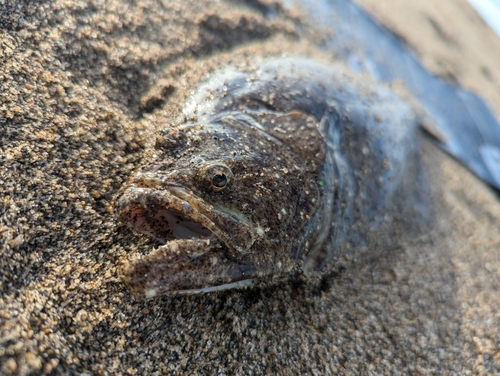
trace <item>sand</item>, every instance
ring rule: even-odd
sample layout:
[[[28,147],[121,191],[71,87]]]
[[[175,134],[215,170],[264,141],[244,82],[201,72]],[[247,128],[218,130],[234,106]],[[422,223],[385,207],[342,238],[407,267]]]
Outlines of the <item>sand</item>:
[[[185,297],[163,297],[147,301],[134,300],[119,280],[119,263],[136,252],[147,253],[156,243],[129,231],[114,219],[112,203],[115,193],[139,165],[155,131],[170,124],[197,82],[228,63],[242,66],[255,64],[259,57],[294,53],[322,55],[298,36],[292,17],[265,18],[261,8],[272,1],[138,2],[81,0],[0,5],[0,374],[284,374],[500,374],[500,203],[498,196],[446,154],[424,139],[422,149],[433,189],[437,221],[432,232],[421,240],[392,249],[377,258],[352,257],[339,274],[329,276],[320,287],[305,280],[291,280],[269,287]],[[500,115],[500,41],[464,0],[423,1],[362,0],[367,9],[407,41],[428,68],[481,94]]]

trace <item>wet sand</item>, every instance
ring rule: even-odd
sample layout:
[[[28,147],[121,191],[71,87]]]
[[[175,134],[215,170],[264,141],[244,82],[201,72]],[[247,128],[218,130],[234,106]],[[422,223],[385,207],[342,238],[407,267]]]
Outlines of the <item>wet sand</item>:
[[[252,67],[261,57],[294,53],[327,58],[298,36],[291,14],[268,20],[261,11],[263,5],[273,2],[159,2],[144,0],[128,5],[122,1],[94,2],[64,1],[0,8],[0,374],[317,374],[500,374],[500,202],[497,196],[454,160],[424,139],[422,149],[433,189],[436,217],[433,232],[416,242],[391,249],[378,258],[350,257],[341,273],[328,276],[320,286],[299,279],[267,287],[186,297],[162,297],[145,302],[133,299],[120,281],[118,271],[121,261],[136,253],[147,253],[155,243],[124,228],[114,219],[112,201],[117,191],[138,166],[153,139],[154,132],[172,123],[195,84],[226,63]],[[481,94],[500,115],[500,41],[464,0],[435,3],[430,0],[409,2],[362,0],[367,9],[407,41],[428,68]]]

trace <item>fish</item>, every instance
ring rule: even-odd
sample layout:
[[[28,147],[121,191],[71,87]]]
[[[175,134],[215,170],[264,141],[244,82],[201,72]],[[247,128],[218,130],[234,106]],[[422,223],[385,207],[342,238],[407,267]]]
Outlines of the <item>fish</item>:
[[[306,58],[272,58],[253,71],[242,71],[229,67],[201,86],[186,103],[182,115],[174,126],[165,129],[157,135],[154,152],[117,196],[115,206],[119,219],[132,229],[155,239],[162,244],[145,257],[127,261],[121,269],[122,281],[135,296],[150,298],[164,294],[187,294],[216,291],[282,279],[298,273],[310,276],[322,270],[328,262],[348,251],[391,244],[396,232],[414,236],[426,230],[433,219],[428,183],[421,161],[417,132],[422,118],[409,102],[387,87],[353,75],[341,65],[329,65]]]
[[[433,222],[431,190],[421,161],[419,139],[423,133],[432,138],[440,147],[467,167],[494,190],[500,191],[500,123],[482,98],[427,71],[399,37],[379,24],[351,0],[284,0],[278,8],[259,3],[259,11],[270,20],[289,10],[302,17],[293,19],[299,37],[307,39],[309,34],[324,35],[311,41],[325,55],[331,54],[331,62],[321,62],[302,56],[268,58],[255,70],[241,70],[228,66],[215,73],[209,81],[201,83],[185,104],[181,118],[157,135],[154,149],[140,168],[117,194],[114,205],[118,219],[133,230],[156,239],[161,245],[145,256],[125,261],[120,272],[122,281],[135,296],[149,299],[164,294],[193,294],[248,287],[303,275],[312,278],[336,263],[342,255],[365,251],[373,253],[426,234]],[[394,92],[393,84],[403,86],[407,94]]]

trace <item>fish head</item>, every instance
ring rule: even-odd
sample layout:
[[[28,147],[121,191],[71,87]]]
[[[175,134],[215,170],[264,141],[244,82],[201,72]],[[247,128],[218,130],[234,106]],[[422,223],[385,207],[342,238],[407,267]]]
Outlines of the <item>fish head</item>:
[[[153,238],[163,245],[141,259],[126,263],[122,269],[122,279],[129,288],[138,295],[150,297],[165,293],[192,293],[218,290],[251,283],[255,280],[282,275],[291,271],[297,260],[297,253],[294,249],[303,228],[318,204],[318,183],[309,163],[279,140],[239,119],[229,116],[209,123],[184,124],[158,133],[155,148],[144,165],[117,196],[115,206],[118,217],[129,227]]]

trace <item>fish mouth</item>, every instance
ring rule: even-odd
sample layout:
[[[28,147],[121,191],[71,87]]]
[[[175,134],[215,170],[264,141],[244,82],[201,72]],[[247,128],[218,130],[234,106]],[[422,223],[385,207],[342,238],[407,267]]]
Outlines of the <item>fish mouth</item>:
[[[173,186],[158,188],[130,186],[116,199],[117,214],[126,225],[134,230],[153,238],[163,245],[156,249],[150,254],[140,259],[126,263],[121,270],[121,278],[134,294],[148,298],[165,293],[190,294],[220,290],[251,284],[252,268],[240,260],[253,243],[254,237],[248,222],[243,218],[232,215],[216,209],[184,188]]]
[[[254,236],[248,219],[236,213],[227,213],[216,208],[182,187],[168,186],[162,189],[136,186],[130,186],[117,200],[117,213],[120,218],[128,227],[153,238],[162,244],[178,239],[205,238],[216,236],[227,248],[228,253],[235,257],[245,254],[254,242]]]
[[[118,200],[118,215],[126,225],[136,231],[156,239],[159,243],[164,244],[171,240],[197,238],[207,238],[214,234],[222,240],[226,237],[207,214],[209,213],[209,208],[200,210],[200,205],[196,205],[196,199],[186,200],[178,196],[187,196],[182,188],[175,187],[160,190],[151,188],[135,187],[129,187]]]

